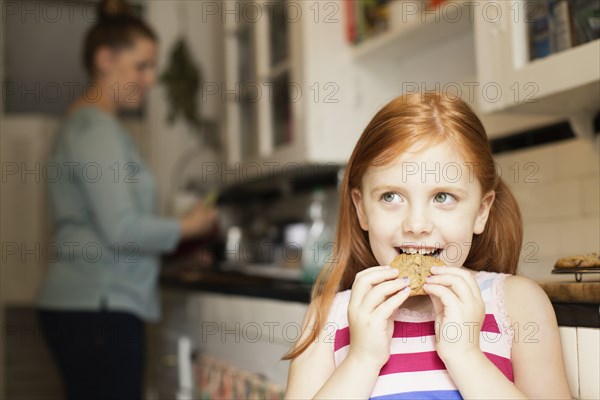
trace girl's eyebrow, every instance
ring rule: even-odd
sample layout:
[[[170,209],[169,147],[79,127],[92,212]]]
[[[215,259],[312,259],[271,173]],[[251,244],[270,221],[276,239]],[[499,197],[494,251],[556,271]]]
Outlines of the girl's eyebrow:
[[[402,190],[403,188],[397,186],[389,185],[380,185],[375,187],[371,190],[371,194],[374,194],[381,191],[387,191]]]
[[[465,197],[467,196],[467,191],[461,188],[457,187],[436,187],[435,190],[436,192],[440,192],[457,193],[462,196]]]

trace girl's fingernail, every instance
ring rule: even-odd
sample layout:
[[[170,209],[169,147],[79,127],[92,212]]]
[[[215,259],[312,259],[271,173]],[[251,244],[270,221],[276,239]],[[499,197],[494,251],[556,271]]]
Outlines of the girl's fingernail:
[[[428,275],[426,278],[426,280],[430,280],[428,279],[432,278],[432,275]]]
[[[404,277],[402,278],[403,282],[404,283],[408,284],[410,282],[410,278],[406,277]]]
[[[410,290],[410,287],[408,286],[406,287],[401,290],[402,292],[406,292]]]

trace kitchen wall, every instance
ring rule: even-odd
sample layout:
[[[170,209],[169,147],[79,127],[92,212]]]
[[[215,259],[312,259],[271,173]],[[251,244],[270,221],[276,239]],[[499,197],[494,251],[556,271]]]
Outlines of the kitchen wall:
[[[567,278],[563,275],[549,275],[556,259],[566,256],[599,251],[600,241],[600,199],[599,195],[600,169],[599,139],[576,138],[569,140],[513,152],[498,154],[496,160],[503,177],[515,195],[522,212],[524,223],[524,243],[520,265],[520,273],[537,280],[572,280],[571,276]]]

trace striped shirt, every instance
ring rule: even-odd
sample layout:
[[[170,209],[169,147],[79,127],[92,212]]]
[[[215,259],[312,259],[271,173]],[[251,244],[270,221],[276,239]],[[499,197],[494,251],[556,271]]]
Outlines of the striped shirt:
[[[463,399],[435,349],[434,311],[423,313],[400,307],[394,314],[394,329],[389,360],[381,369],[371,397],[376,400],[399,399]],[[509,274],[481,271],[476,274],[475,278],[480,288],[486,311],[480,334],[480,348],[487,357],[510,381],[514,381],[510,356],[513,334],[503,301],[503,281]],[[349,352],[350,336],[348,324],[347,312],[350,295],[350,289],[336,294],[329,316],[330,326],[335,326],[334,355],[336,368],[342,362]],[[444,329],[444,334],[451,338],[458,334],[457,328],[449,324]]]

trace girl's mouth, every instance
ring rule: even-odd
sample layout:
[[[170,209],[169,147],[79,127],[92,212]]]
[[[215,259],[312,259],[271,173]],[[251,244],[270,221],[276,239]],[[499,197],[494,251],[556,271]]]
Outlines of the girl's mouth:
[[[425,255],[432,256],[437,258],[441,254],[442,248],[428,247],[395,247],[396,251],[400,254],[420,254]]]

